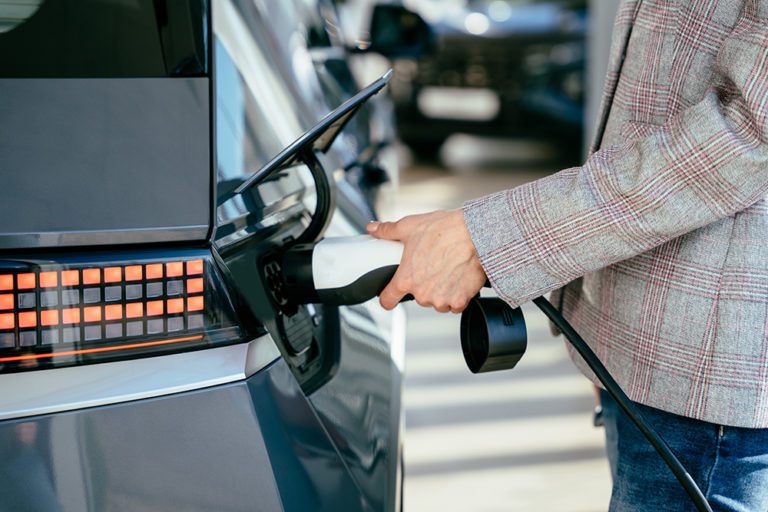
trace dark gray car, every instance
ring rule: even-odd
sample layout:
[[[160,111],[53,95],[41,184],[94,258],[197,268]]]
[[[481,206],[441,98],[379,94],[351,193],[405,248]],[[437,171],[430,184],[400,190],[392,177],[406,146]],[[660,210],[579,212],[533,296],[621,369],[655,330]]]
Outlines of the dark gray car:
[[[401,509],[401,385],[404,326],[402,312],[386,313],[375,301],[352,307],[284,306],[274,281],[277,255],[305,230],[319,201],[307,168],[298,165],[239,195],[233,190],[352,93],[341,47],[334,38],[333,5],[326,1],[178,0],[0,0],[0,463],[0,510],[17,511],[388,511]],[[383,142],[370,140],[363,120],[346,130],[318,160],[332,184],[336,207],[325,236],[359,234],[372,214],[358,182],[349,180],[343,169],[355,169],[358,154]]]

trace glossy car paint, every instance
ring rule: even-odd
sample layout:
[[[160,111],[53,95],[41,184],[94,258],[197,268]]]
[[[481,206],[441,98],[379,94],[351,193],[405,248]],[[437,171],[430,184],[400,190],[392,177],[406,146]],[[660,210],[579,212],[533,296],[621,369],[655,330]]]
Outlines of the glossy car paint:
[[[339,55],[332,40],[313,39],[312,32],[321,31],[323,22],[310,2],[290,1],[270,6],[269,12],[250,1],[233,1],[214,4],[214,69],[216,100],[218,203],[216,244],[227,262],[245,253],[262,254],[279,242],[268,234],[281,225],[280,237],[299,235],[300,219],[311,201],[312,188],[295,172],[276,182],[263,184],[255,194],[233,198],[228,193],[253,170],[257,169],[351,93],[341,81],[331,88],[333,76],[328,73],[328,61],[321,57]],[[371,303],[360,306],[336,308],[340,326],[340,358],[328,382],[312,393],[309,399],[373,510],[395,510],[399,505],[400,398],[402,382],[402,366],[397,364],[403,341],[392,343],[400,321]],[[359,234],[369,218],[360,214],[359,194],[342,173],[335,173],[338,208],[326,236]],[[331,152],[322,159],[327,171],[343,169],[362,147],[348,145],[357,138],[343,133]],[[260,311],[269,309],[268,298],[262,297]],[[271,62],[290,62],[291,66],[270,66]],[[250,289],[264,288],[255,281]],[[318,100],[308,104],[307,97]]]
[[[369,510],[338,453],[284,362],[280,361],[245,381],[157,399],[1,422],[0,510],[29,512],[152,511],[158,510],[215,511],[348,511]]]
[[[217,385],[202,375],[197,391],[179,392],[170,388],[144,390],[150,398],[29,417],[0,421],[0,436],[5,440],[0,470],[8,476],[0,485],[0,510],[115,510],[146,511],[175,510],[399,510],[400,446],[403,333],[402,313],[388,314],[373,303],[334,310],[339,328],[334,342],[341,348],[337,364],[330,368],[323,385],[307,396],[285,358],[246,380]],[[326,31],[322,9],[333,8],[330,2],[293,1],[265,4],[243,1],[216,0],[213,4],[210,38],[212,79],[190,79],[208,81],[208,93],[199,101],[208,102],[209,114],[201,129],[210,129],[210,149],[214,164],[204,199],[181,194],[173,198],[191,211],[206,205],[206,229],[226,271],[227,262],[249,247],[263,252],[279,247],[286,236],[297,235],[311,210],[312,186],[299,176],[291,175],[261,187],[246,199],[226,195],[241,181],[350,94],[349,84],[330,87],[335,81],[312,45],[334,45],[333,41],[314,38],[312,31]],[[368,219],[357,189],[340,170],[352,163],[368,137],[345,134],[322,162],[336,183],[338,207],[327,236],[359,233]],[[274,307],[262,282],[256,277],[238,284],[260,297],[262,307],[249,312],[269,327]],[[174,177],[178,185],[196,187],[194,174]],[[48,370],[49,383],[66,371],[79,371],[85,367]],[[148,237],[130,241],[156,243],[160,238],[151,235],[151,230],[138,230]],[[176,126],[165,126],[159,140],[172,136]],[[257,259],[248,261],[250,274],[258,276]],[[78,239],[80,244],[93,245],[95,239]],[[147,179],[133,183],[151,189]],[[166,225],[168,234],[182,222]],[[186,78],[172,78],[173,83],[183,84]],[[191,117],[175,123],[196,123]],[[114,378],[131,379],[130,372]]]

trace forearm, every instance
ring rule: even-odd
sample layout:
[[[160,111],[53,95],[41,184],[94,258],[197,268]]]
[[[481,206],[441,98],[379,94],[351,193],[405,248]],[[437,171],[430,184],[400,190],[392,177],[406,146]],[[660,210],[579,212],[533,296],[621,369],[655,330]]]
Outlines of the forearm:
[[[765,117],[758,124],[753,111],[747,110],[745,99],[729,102],[722,91],[712,93],[653,134],[620,147],[604,149],[594,154],[584,166],[568,169],[547,178],[467,203],[464,208],[465,220],[483,267],[497,291],[510,303],[518,304],[561,286],[580,276],[648,250],[676,237],[744,209],[764,196],[768,190],[768,147],[765,135]]]

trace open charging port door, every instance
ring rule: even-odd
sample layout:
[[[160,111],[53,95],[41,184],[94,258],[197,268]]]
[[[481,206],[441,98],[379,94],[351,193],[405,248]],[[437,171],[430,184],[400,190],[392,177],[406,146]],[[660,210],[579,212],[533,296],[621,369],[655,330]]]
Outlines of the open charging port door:
[[[315,187],[314,211],[310,214],[305,213],[298,221],[275,226],[271,229],[256,229],[253,234],[217,250],[219,263],[238,296],[239,308],[257,325],[267,330],[276,341],[282,355],[289,364],[305,392],[309,394],[330,379],[339,363],[340,353],[339,313],[337,307],[312,302],[291,300],[290,294],[285,293],[285,277],[283,255],[290,249],[300,244],[313,244],[322,238],[335,209],[334,186],[331,172],[323,167],[321,155],[328,152],[334,142],[347,123],[369,99],[385,87],[393,74],[389,71],[327,115],[234,189],[230,197],[248,203],[250,198],[258,193],[259,188],[275,181],[299,177]]]

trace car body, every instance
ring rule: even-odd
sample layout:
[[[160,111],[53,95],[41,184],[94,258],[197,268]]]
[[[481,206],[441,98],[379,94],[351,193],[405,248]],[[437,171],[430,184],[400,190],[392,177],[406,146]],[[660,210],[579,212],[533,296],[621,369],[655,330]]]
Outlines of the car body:
[[[448,136],[457,132],[500,137],[512,136],[550,139],[579,151],[582,137],[585,60],[585,38],[587,22],[586,2],[579,0],[528,0],[520,3],[503,0],[473,0],[461,1],[420,0],[409,3],[429,24],[434,34],[434,49],[417,59],[396,59],[394,65],[396,74],[391,91],[395,102],[400,136],[419,156],[433,155]]]
[[[334,40],[331,2],[296,0],[267,3],[241,0],[196,0],[174,1],[50,0],[0,3],[0,163],[5,181],[0,188],[0,459],[0,510],[27,511],[215,511],[400,510],[404,319],[401,311],[386,312],[373,301],[354,306],[294,305],[288,310],[277,302],[268,269],[276,256],[303,233],[313,215],[315,187],[302,166],[287,170],[241,195],[232,190],[358,89],[345,65],[344,48]],[[346,128],[327,153],[318,156],[334,190],[336,206],[325,236],[358,235],[373,215],[369,185],[354,174],[362,152],[370,165],[378,165],[375,149],[386,145],[368,127],[384,121],[370,108]]]

